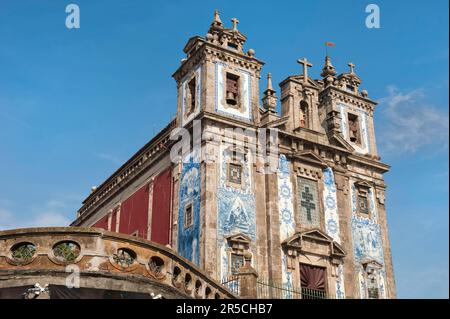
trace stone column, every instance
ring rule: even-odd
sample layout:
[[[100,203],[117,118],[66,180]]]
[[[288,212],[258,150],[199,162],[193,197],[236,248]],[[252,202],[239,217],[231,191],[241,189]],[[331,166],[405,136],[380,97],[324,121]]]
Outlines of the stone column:
[[[344,272],[344,284],[346,297],[355,298],[359,298],[359,289],[358,280],[355,273],[355,268],[353,251],[352,232],[352,225],[351,220],[352,216],[351,199],[351,191],[349,188],[349,179],[344,170],[337,167],[333,168],[335,177],[337,196],[341,244],[346,253],[343,264]]]
[[[385,199],[384,195],[385,189],[380,187],[376,187],[376,196],[375,205],[377,206],[378,218],[378,222],[381,228],[381,232],[383,247],[384,259],[386,275],[387,294],[387,298],[396,298],[396,285],[394,276],[394,272],[390,244],[386,212],[385,205]]]
[[[256,245],[257,258],[256,267],[259,273],[262,277],[266,278],[269,276],[268,267],[268,248],[266,244],[268,236],[267,232],[266,205],[265,198],[266,194],[265,189],[265,175],[263,171],[264,159],[257,158],[253,167],[254,181],[255,207],[256,223],[256,243],[260,243]]]
[[[280,233],[280,224],[278,206],[278,178],[277,174],[265,174],[266,202],[267,237],[268,249],[268,261],[269,279],[275,282],[281,282],[282,280],[281,250]]]
[[[219,174],[218,171],[219,163],[218,159],[219,147],[219,143],[214,141],[207,141],[204,148],[205,163],[204,184],[204,198],[202,198],[202,203],[204,215],[204,224],[202,227],[202,231],[204,235],[203,249],[204,253],[204,263],[205,269],[208,274],[209,275],[217,280],[221,279],[218,270],[218,259],[220,255],[220,251],[218,250],[217,237],[217,191]]]

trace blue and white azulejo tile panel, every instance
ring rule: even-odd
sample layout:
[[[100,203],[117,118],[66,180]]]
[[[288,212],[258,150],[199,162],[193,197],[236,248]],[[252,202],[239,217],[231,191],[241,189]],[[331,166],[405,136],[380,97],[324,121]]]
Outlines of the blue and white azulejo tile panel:
[[[198,265],[200,261],[199,251],[200,223],[200,187],[201,183],[200,176],[200,162],[198,157],[198,153],[190,153],[183,158],[182,171],[180,179],[179,200],[178,237],[178,253],[184,257]],[[192,205],[193,221],[191,225],[186,227],[184,222],[185,216],[185,210],[188,205]]]
[[[220,272],[222,281],[226,281],[229,275],[229,267],[228,244],[225,238],[231,235],[241,233],[247,235],[255,243],[256,236],[255,198],[252,187],[251,158],[250,160],[251,152],[247,152],[245,160],[241,161],[242,167],[242,187],[233,186],[227,183],[227,164],[232,160],[232,152],[223,143],[220,147],[219,160],[219,182],[217,194],[218,234],[217,238],[220,255],[218,268]],[[252,259],[252,263],[254,266],[256,261]]]
[[[336,242],[340,243],[340,236],[339,217],[337,203],[336,188],[333,170],[329,166],[323,170],[323,177],[324,185],[323,198],[325,221],[325,225],[326,233]]]

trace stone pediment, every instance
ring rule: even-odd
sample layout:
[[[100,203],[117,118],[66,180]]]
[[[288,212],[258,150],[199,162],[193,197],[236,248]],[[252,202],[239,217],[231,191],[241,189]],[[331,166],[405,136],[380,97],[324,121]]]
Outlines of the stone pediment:
[[[377,269],[379,269],[383,268],[383,265],[377,261],[372,259],[366,259],[361,262],[361,263],[366,270],[369,267]]]
[[[238,30],[232,29],[224,29],[223,32],[223,34],[225,34],[233,38],[236,38],[243,42],[246,42],[247,38],[247,37]]]
[[[301,151],[293,153],[292,156],[302,161],[324,168],[328,167],[328,164],[319,156],[313,152],[308,150],[309,151]]]
[[[327,235],[319,229],[311,229],[309,230],[301,231],[294,234],[294,235],[282,242],[282,247],[288,250],[292,251],[296,251],[300,253],[308,253],[317,254],[330,257],[336,257],[341,258],[345,256],[346,254],[343,248],[329,236]]]
[[[202,38],[198,36],[194,36],[190,38],[183,49],[184,54],[185,53],[188,53],[192,48],[197,41],[202,40]]]
[[[352,153],[355,151],[354,147],[348,142],[339,134],[335,133],[333,133],[330,140],[337,146],[342,147]]]
[[[298,83],[304,85],[302,86],[312,87],[315,89],[320,90],[321,88],[321,86],[314,80],[309,77],[308,76],[307,81],[305,84],[304,79],[304,75],[300,74],[302,75],[294,75],[290,76],[283,81],[282,82],[282,83],[290,80]]]
[[[236,242],[240,243],[249,244],[251,241],[250,237],[242,233],[236,233],[238,234],[234,234],[227,237],[225,238],[230,242]]]
[[[227,237],[226,238],[229,245],[235,252],[239,252],[243,253],[245,251],[249,249],[249,245],[251,241],[251,238],[246,235],[242,233],[236,233],[238,234],[234,234]]]
[[[358,181],[354,183],[356,187],[360,188],[364,188],[369,189],[371,188],[371,186],[368,182],[364,181]]]
[[[278,128],[284,125],[288,122],[289,118],[288,116],[284,116],[286,117],[278,118],[264,125],[265,127],[270,128]]]

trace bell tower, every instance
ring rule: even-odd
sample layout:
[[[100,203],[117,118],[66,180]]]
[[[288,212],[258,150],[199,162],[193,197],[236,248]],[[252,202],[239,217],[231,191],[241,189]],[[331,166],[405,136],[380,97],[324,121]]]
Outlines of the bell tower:
[[[238,29],[239,20],[235,18],[231,19],[232,27],[226,29],[220,18],[217,9],[210,27],[205,37],[197,36],[190,38],[183,51],[187,56],[181,60],[181,65],[173,75],[177,83],[178,93],[178,113],[177,117],[179,126],[184,126],[201,113],[210,113],[250,123],[259,123],[259,85],[260,71],[264,63],[255,58],[255,52],[252,48],[244,52],[244,45],[247,39]]]

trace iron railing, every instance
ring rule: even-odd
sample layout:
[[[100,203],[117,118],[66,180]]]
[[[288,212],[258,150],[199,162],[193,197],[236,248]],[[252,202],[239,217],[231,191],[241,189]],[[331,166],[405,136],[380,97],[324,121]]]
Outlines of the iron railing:
[[[288,286],[281,283],[265,279],[258,278],[256,282],[256,293],[258,299],[335,299],[335,296],[329,295],[323,290],[312,289],[308,288]],[[222,285],[229,289],[233,293],[239,297],[241,294],[241,281],[239,275],[233,275],[223,280]]]
[[[238,296],[240,295],[240,283],[241,281],[238,275],[233,275],[221,281],[223,286],[224,286],[234,294]]]
[[[257,281],[257,298],[264,299],[334,299],[335,297],[327,294],[324,290],[319,290],[301,287],[295,287],[276,282],[269,280],[258,278]]]

